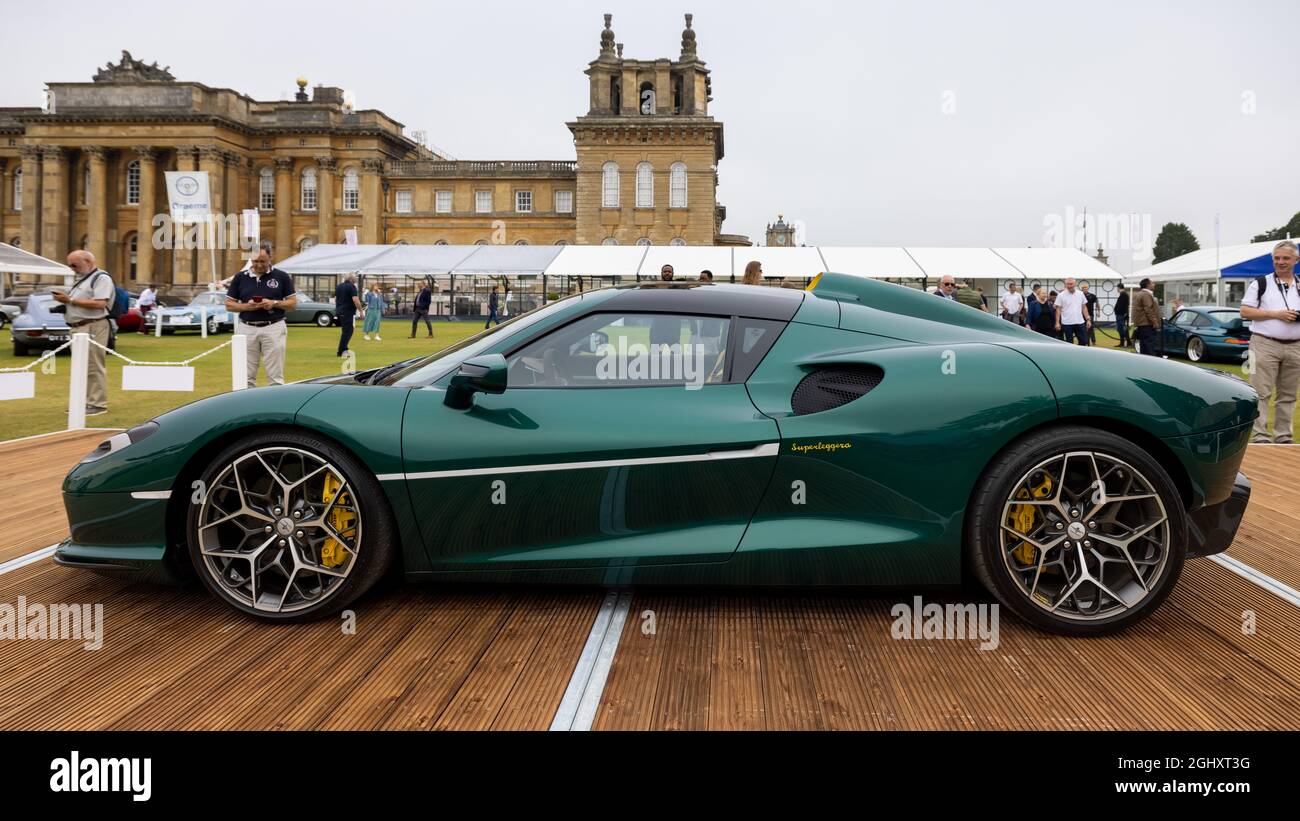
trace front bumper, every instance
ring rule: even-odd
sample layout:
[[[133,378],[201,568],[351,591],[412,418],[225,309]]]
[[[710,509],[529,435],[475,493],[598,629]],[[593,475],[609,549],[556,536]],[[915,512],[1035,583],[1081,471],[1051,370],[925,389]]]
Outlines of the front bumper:
[[[57,564],[91,570],[106,575],[128,578],[139,581],[174,582],[182,581],[183,577],[167,559],[166,524],[167,499],[137,499],[130,493],[109,492],[99,493],[71,493],[64,491],[64,502],[71,528],[71,536],[55,549],[54,560]]]
[[[1241,522],[1251,494],[1251,482],[1244,474],[1238,473],[1229,497],[1222,502],[1192,511],[1187,517],[1187,559],[1221,553],[1229,547],[1234,539]]]

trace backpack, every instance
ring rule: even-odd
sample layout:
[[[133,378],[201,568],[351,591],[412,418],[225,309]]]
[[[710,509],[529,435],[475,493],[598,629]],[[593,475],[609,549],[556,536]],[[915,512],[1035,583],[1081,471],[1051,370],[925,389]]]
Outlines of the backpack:
[[[130,305],[130,293],[118,284],[114,283],[114,298],[106,305],[108,319],[117,320],[128,312]],[[100,275],[108,276],[107,272],[99,271]]]

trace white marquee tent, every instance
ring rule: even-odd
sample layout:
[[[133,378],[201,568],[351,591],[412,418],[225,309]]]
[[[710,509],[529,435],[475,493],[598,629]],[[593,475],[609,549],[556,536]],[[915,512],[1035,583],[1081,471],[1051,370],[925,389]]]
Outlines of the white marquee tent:
[[[47,276],[64,277],[64,284],[71,284],[69,279],[72,275],[72,270],[65,265],[45,258],[5,243],[0,243],[0,298],[7,293],[7,285],[14,275]]]
[[[766,278],[809,279],[826,270],[877,278],[936,280],[948,273],[960,278],[1003,281],[1056,280],[1070,275],[1080,279],[1117,280],[1121,275],[1077,249],[1039,248],[844,247],[600,246],[558,246],[318,245],[276,264],[290,274],[336,274],[349,272],[397,274],[540,275],[555,277],[657,278],[663,264],[672,264],[678,278],[695,278],[701,269],[711,270],[718,281],[741,277],[749,260],[760,260]]]

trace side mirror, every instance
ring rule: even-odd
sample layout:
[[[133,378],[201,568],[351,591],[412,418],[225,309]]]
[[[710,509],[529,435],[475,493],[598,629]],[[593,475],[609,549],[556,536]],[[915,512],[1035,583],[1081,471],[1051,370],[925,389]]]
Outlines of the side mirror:
[[[478,392],[500,394],[506,390],[508,369],[505,357],[497,353],[468,359],[461,364],[457,373],[452,378],[444,402],[447,406],[461,410],[468,409],[473,403],[473,394]]]

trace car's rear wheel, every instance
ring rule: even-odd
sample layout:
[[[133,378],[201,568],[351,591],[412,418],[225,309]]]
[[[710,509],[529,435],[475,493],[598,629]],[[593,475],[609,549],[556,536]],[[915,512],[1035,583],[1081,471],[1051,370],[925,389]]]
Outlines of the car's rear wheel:
[[[18,341],[14,341],[13,346],[14,356],[27,356],[30,354],[30,350],[28,346]]]
[[[392,562],[396,532],[381,488],[372,473],[354,455],[332,442],[304,432],[288,431],[251,435],[223,450],[202,473],[202,499],[189,506],[186,535],[192,562],[206,586],[227,603],[245,613],[270,621],[303,621],[326,616],[341,610],[371,588]]]
[[[1179,493],[1164,468],[1142,449],[1109,432],[1071,426],[1048,429],[1022,440],[995,459],[974,496],[967,530],[967,552],[974,574],[999,601],[1029,623],[1054,632],[1080,637],[1116,631],[1149,615],[1169,593],[1181,572],[1185,549],[1184,509]]]
[[[1188,339],[1186,346],[1186,355],[1189,360],[1193,362],[1202,362],[1206,357],[1207,353],[1204,341],[1200,337],[1193,336]]]
[[[314,318],[315,324],[321,327],[330,327],[333,323],[333,317],[327,312],[318,312]]]

